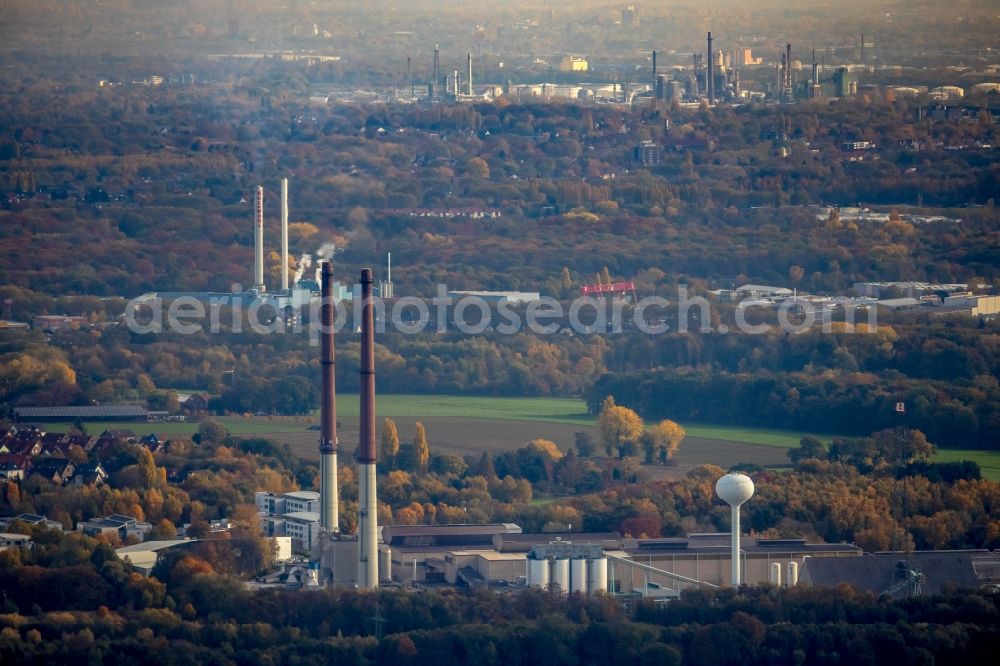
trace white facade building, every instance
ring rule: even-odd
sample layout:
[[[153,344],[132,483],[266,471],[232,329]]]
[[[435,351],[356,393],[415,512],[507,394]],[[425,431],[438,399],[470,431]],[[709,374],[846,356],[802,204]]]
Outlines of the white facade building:
[[[320,512],[320,493],[312,491],[291,491],[286,493],[256,492],[256,502],[259,512],[274,515],[281,515],[294,512]]]
[[[320,530],[320,494],[313,491],[293,491],[284,493],[256,492],[256,501],[260,516],[261,532],[268,537],[289,537],[293,548],[297,550],[310,550],[318,538]]]

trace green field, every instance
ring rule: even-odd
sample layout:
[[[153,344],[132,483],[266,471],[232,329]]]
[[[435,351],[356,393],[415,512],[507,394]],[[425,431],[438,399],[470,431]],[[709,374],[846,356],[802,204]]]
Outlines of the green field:
[[[377,400],[377,412],[379,416],[398,417],[459,417],[489,420],[532,421],[538,422],[592,425],[594,420],[586,411],[586,407],[582,400],[571,398],[528,398],[428,395],[378,395]],[[355,395],[338,396],[337,403],[338,417],[356,417],[359,412],[359,397]]]
[[[934,462],[952,462],[969,460],[978,463],[981,469],[983,477],[995,481],[1000,481],[1000,451],[967,450],[951,449],[938,449],[937,453],[934,458]]]
[[[587,414],[583,400],[570,398],[528,398],[428,395],[378,395],[377,418],[394,417],[408,423],[413,420],[432,419],[434,428],[428,432],[436,438],[445,439],[452,437],[465,442],[476,437],[475,432],[504,431],[503,422],[550,424],[562,426],[560,446],[569,447],[573,430],[594,427],[594,418]],[[805,434],[813,434],[826,442],[833,438],[831,434],[694,423],[683,423],[690,441],[707,440],[721,444],[751,445],[750,449],[742,448],[743,455],[757,447],[760,455],[773,462],[772,447],[794,448]],[[311,451],[315,437],[307,429],[318,422],[318,415],[307,417],[229,416],[220,419],[234,435],[280,436],[287,440],[302,439],[302,451]],[[1000,451],[956,450],[940,450],[934,460],[942,462],[972,460],[980,465],[984,477],[1000,482]],[[93,422],[86,424],[89,432],[95,434],[107,428],[129,428],[141,435],[151,432],[190,435],[197,431],[197,423],[109,423]],[[339,395],[337,399],[338,419],[347,431],[352,430],[359,411],[359,397],[355,395]],[[496,442],[493,450],[521,445],[531,438],[550,434],[543,431],[532,435],[529,427],[512,428],[512,423],[505,429],[518,431],[518,436]],[[72,425],[68,423],[43,424],[51,431],[67,431]],[[693,454],[690,447],[682,447],[682,453]],[[472,422],[482,422],[482,426],[469,428]]]

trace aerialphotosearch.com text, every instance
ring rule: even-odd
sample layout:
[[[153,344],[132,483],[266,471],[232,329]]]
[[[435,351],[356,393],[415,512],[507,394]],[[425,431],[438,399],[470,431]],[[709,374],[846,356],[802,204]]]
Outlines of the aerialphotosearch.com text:
[[[438,285],[436,297],[425,299],[409,296],[396,299],[371,298],[377,334],[389,330],[408,335],[454,332],[475,335],[491,332],[509,336],[527,330],[540,335],[567,334],[592,335],[635,330],[650,336],[674,331],[726,334],[734,330],[754,336],[778,329],[795,335],[818,327],[823,332],[853,332],[857,308],[846,304],[841,319],[847,326],[835,326],[832,307],[818,307],[810,300],[789,298],[777,303],[739,302],[733,310],[733,325],[722,323],[712,316],[715,305],[703,296],[689,294],[688,286],[681,284],[674,300],[651,294],[634,303],[585,295],[566,303],[547,296],[523,304],[500,300],[492,303],[478,295],[450,296],[446,285]],[[236,284],[233,292],[202,299],[184,295],[165,302],[157,296],[135,298],[126,305],[125,323],[136,334],[174,333],[189,334],[251,331],[258,334],[309,333],[312,344],[317,344],[322,328],[319,314],[325,300],[316,297],[300,310],[278,311],[272,298],[245,298]],[[357,290],[352,301],[329,299],[336,313],[333,332],[341,332],[351,322],[359,322],[364,304]],[[872,307],[862,310],[864,331],[876,331],[876,309]],[[758,321],[771,310],[770,323]]]

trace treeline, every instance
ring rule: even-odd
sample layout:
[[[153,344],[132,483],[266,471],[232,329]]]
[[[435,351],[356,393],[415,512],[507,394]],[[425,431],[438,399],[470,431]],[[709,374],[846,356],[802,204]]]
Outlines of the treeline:
[[[169,332],[157,335],[131,333],[122,325],[96,330],[65,331],[54,334],[49,340],[40,332],[0,332],[0,404],[107,404],[131,400],[146,400],[168,388],[182,387],[197,388],[217,395],[208,408],[217,413],[308,414],[319,406],[319,347],[310,344],[308,333],[231,333],[184,335]],[[379,390],[388,393],[433,393],[493,395],[579,395],[603,368],[600,363],[607,343],[601,338],[542,337],[531,333],[466,335],[454,331],[438,336],[430,329],[422,335],[379,334],[376,354]],[[347,327],[337,338],[337,388],[343,392],[355,392],[358,386],[359,336]]]
[[[704,368],[662,368],[643,372],[605,374],[585,394],[590,413],[598,413],[605,396],[612,395],[617,403],[634,409],[647,418],[662,418],[739,425],[794,429],[862,435],[875,430],[894,427],[901,421],[908,426],[924,431],[932,441],[944,447],[993,449],[998,446],[995,432],[1000,420],[1000,391],[995,382],[968,386],[945,381],[914,380],[899,376],[880,376],[864,373],[835,373],[809,374],[802,372],[751,373],[717,372]],[[905,415],[896,411],[897,402],[905,403]]]
[[[610,598],[569,597],[533,590],[517,594],[384,591],[250,592],[234,581],[206,572],[187,572],[183,583],[168,586],[165,602],[142,610],[124,607],[26,615],[15,612],[0,616],[0,658],[13,663],[77,661],[153,664],[176,664],[178,655],[191,662],[338,664],[400,663],[405,666],[480,663],[487,665],[514,664],[665,666],[684,664],[703,666],[791,663],[829,664],[934,663],[992,664],[1000,627],[1000,602],[995,594],[960,592],[895,601],[849,590],[775,589],[770,587],[688,592],[666,606],[640,600],[627,610]]]

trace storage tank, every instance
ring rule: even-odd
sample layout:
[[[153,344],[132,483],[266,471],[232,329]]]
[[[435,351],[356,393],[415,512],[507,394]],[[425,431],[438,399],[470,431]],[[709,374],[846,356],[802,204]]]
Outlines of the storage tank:
[[[539,587],[543,589],[548,587],[550,578],[549,573],[550,560],[542,559],[528,559],[528,577],[529,585],[533,587]]]
[[[392,580],[392,553],[390,548],[386,548],[379,552],[379,570],[383,580]]]
[[[606,592],[608,585],[608,562],[606,558],[596,558],[588,561],[588,589],[590,594],[594,594],[598,592]]]
[[[577,558],[570,561],[570,592],[586,595],[588,591],[587,576],[587,560],[583,558]]]
[[[797,562],[791,561],[787,564],[786,573],[786,581],[788,587],[793,587],[797,585],[798,579],[799,566]]]
[[[553,560],[552,568],[551,583],[559,586],[559,591],[565,594],[570,590],[569,583],[570,566],[568,558],[561,558]]]
[[[769,569],[769,582],[774,585],[780,586],[781,582],[781,567],[780,563],[771,563]]]
[[[993,92],[1000,92],[1000,83],[981,83],[971,86],[971,92],[982,94],[987,94]]]

